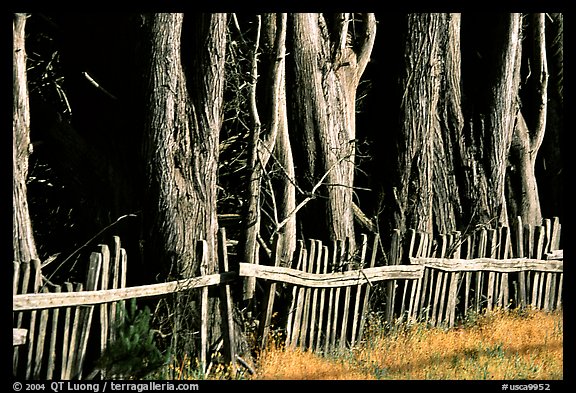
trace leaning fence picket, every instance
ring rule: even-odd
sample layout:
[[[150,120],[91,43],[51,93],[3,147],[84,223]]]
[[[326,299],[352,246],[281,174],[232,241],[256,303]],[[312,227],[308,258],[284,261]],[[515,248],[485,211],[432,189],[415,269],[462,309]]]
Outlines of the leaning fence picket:
[[[364,309],[360,310],[360,302],[363,284],[358,284],[356,287],[356,291],[354,305],[354,310],[352,316],[352,324],[351,341],[350,345],[354,347],[356,340],[356,336],[358,328],[358,319],[359,315],[363,314]],[[367,235],[363,234],[361,237],[361,246],[360,259],[358,263],[357,269],[361,271],[363,270],[364,266],[367,249],[367,245],[368,241]],[[365,286],[368,287],[368,285]]]
[[[338,323],[338,313],[340,297],[340,287],[338,287],[334,290],[334,294],[332,308],[333,313],[330,317],[332,326],[330,337],[329,349],[334,349],[336,344],[337,329]],[[340,253],[342,249],[342,241],[338,240],[333,242],[333,246],[332,271],[340,265],[342,258],[340,257]]]
[[[94,306],[91,305],[83,308],[83,318],[80,333],[80,338],[78,350],[78,355],[76,367],[76,376],[81,379],[83,370],[83,366],[86,354],[88,340],[92,324],[92,320],[94,311]],[[94,252],[90,254],[90,262],[86,282],[86,291],[93,291],[97,289],[98,283],[100,276],[102,264],[102,254]]]
[[[486,248],[488,257],[492,258],[496,258],[497,254],[498,247],[497,236],[497,231],[494,229],[488,229],[487,245]],[[492,271],[488,273],[487,306],[488,311],[491,311],[493,308],[495,287],[496,277],[496,273]]]
[[[404,315],[406,307],[405,308],[406,302],[406,296],[408,288],[409,283],[408,281],[404,281],[402,297],[400,307],[399,317],[398,321],[400,322],[404,320]],[[410,228],[409,232],[409,241],[408,256],[410,257],[414,256],[415,249],[416,237],[416,231]]]
[[[50,312],[52,324],[51,325],[51,331],[49,347],[49,352],[46,375],[46,379],[51,380],[53,377],[56,364],[56,360],[57,354],[56,349],[56,345],[58,334],[58,325],[60,308],[53,308]],[[61,292],[61,286],[57,284],[54,288],[54,292],[57,293]]]
[[[228,359],[232,366],[232,370],[235,374],[236,366],[235,330],[234,326],[233,311],[233,307],[230,284],[226,283],[221,288],[221,300],[224,306],[225,318],[224,331],[225,329],[224,338],[225,349],[229,359]],[[229,271],[228,257],[226,231],[224,227],[220,228],[218,233],[219,255],[223,272],[225,273]]]
[[[293,303],[294,307],[292,312],[294,316],[292,323],[292,331],[290,335],[290,347],[296,347],[298,343],[298,339],[300,335],[300,327],[302,316],[302,312],[304,300],[304,287],[298,287],[295,294],[293,298]],[[299,270],[306,270],[307,252],[303,241],[299,240],[298,242],[299,248],[297,268]]]
[[[360,314],[360,319],[358,333],[356,339],[358,342],[362,338],[365,324],[366,322],[366,314],[368,310],[370,296],[370,292],[373,285],[368,279],[367,283],[363,298],[362,307]],[[372,248],[372,252],[369,265],[369,268],[373,268],[375,265],[378,248],[380,238],[378,234],[376,234],[373,241]]]
[[[318,329],[316,341],[315,346],[316,349],[321,348],[322,339],[326,340],[326,336],[323,332],[325,310],[325,303],[326,289],[322,287],[319,291],[320,295],[319,311],[318,322]],[[328,246],[322,245],[321,241],[319,244],[322,250],[321,254],[320,265],[321,270],[319,271],[323,274],[326,274],[327,272],[329,260],[329,251]]]
[[[311,288],[304,288],[304,299],[303,306],[302,321],[300,329],[300,335],[299,342],[301,347],[305,349],[307,341],[310,331],[309,321],[310,323],[310,314],[314,311],[310,309],[311,297]],[[310,240],[310,246],[309,250],[307,254],[307,258],[305,271],[309,273],[313,272],[316,253],[316,244],[314,240]]]
[[[40,311],[40,316],[39,320],[38,333],[36,338],[34,363],[32,377],[34,379],[40,379],[40,374],[42,363],[47,327],[49,310],[44,309]],[[40,292],[44,293],[48,293],[48,288],[44,287]]]
[[[311,312],[310,333],[308,346],[310,350],[314,350],[317,340],[316,336],[320,335],[321,326],[317,326],[317,317],[318,313],[322,314],[322,309],[317,309],[318,298],[319,294],[319,289],[313,288],[311,293],[312,303],[311,308]],[[321,269],[322,253],[322,244],[320,240],[313,240],[316,250],[316,255],[314,267],[314,273],[319,274]]]
[[[468,314],[469,307],[470,291],[471,286],[472,272],[465,272],[465,279],[464,302],[464,317]],[[465,259],[471,259],[473,254],[474,236],[471,234],[466,236],[465,242],[466,248]]]
[[[26,379],[30,379],[33,371],[34,354],[34,350],[36,343],[36,321],[37,311],[35,310],[30,313],[30,324],[28,344],[28,354],[26,366]],[[41,264],[39,260],[33,259],[30,264],[30,276],[29,276],[32,280],[31,285],[32,283],[31,293],[37,293],[40,286],[41,270]]]
[[[103,354],[106,349],[108,343],[109,321],[109,308],[107,303],[103,303],[99,306],[100,312],[100,354]],[[99,288],[103,290],[108,289],[109,283],[109,277],[110,255],[108,245],[102,244],[99,247],[99,252],[101,256],[101,275]]]
[[[346,286],[344,293],[344,302],[342,311],[341,316],[341,323],[339,345],[339,349],[344,349],[346,345],[347,332],[348,328],[348,319],[350,303],[351,293],[351,286]],[[344,245],[343,262],[342,267],[344,271],[348,271],[352,269],[350,263],[352,257],[350,247],[350,239],[346,237]]]
[[[450,272],[450,280],[446,318],[445,321],[448,323],[449,327],[453,327],[455,322],[456,307],[457,299],[458,285],[460,281],[461,272]],[[453,234],[453,241],[451,245],[453,251],[450,253],[450,257],[455,258],[460,258],[461,248],[461,241],[460,236],[462,235],[458,231]]]
[[[391,239],[390,252],[390,256],[389,265],[399,265],[402,257],[401,253],[402,249],[401,244],[401,234],[399,228],[392,231]],[[386,295],[386,300],[385,321],[390,322],[393,320],[393,316],[394,310],[397,281],[395,280],[391,280],[387,282]],[[375,239],[376,242],[376,236]],[[374,256],[374,250],[373,253]]]
[[[111,285],[111,289],[117,289],[120,284],[120,275],[121,273],[120,268],[121,264],[120,259],[120,238],[117,236],[113,236],[113,251],[111,256],[110,281]],[[109,323],[109,327],[108,338],[109,342],[114,342],[116,339],[116,335],[117,315],[119,308],[118,302],[111,302],[110,306]]]
[[[260,338],[261,340],[260,347],[265,348],[267,344],[270,328],[271,319],[273,310],[274,300],[276,289],[276,283],[274,282],[269,283],[265,292],[264,301],[264,316],[260,324]],[[274,238],[273,250],[271,258],[274,266],[280,266],[281,258],[281,249],[283,240],[282,236],[278,235]]]

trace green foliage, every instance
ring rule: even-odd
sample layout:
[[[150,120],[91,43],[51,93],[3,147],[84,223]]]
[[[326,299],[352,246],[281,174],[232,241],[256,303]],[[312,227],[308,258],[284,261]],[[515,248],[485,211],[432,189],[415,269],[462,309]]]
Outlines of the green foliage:
[[[106,376],[112,377],[141,379],[166,363],[170,355],[163,355],[158,348],[154,339],[154,331],[150,328],[151,314],[147,306],[142,310],[138,310],[135,299],[131,299],[129,310],[119,306],[118,313],[117,336],[116,340],[109,344],[98,362],[98,367],[106,372]]]

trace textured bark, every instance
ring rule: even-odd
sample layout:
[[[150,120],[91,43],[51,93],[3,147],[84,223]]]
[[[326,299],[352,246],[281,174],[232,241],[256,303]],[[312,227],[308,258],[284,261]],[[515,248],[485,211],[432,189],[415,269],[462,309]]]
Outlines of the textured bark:
[[[518,106],[518,94],[520,70],[521,40],[521,14],[506,14],[504,15],[487,15],[480,19],[482,24],[493,26],[486,33],[493,37],[500,37],[496,43],[483,37],[467,43],[468,56],[462,68],[463,79],[462,88],[467,101],[463,103],[463,113],[466,113],[463,127],[460,133],[456,129],[459,181],[463,211],[463,224],[467,226],[508,224],[505,190],[507,161],[511,143]],[[481,57],[472,53],[473,46],[490,42],[489,51],[485,48]]]
[[[449,157],[445,151],[438,113],[441,90],[441,79],[444,72],[443,65],[443,48],[448,24],[446,14],[409,14],[407,20],[407,27],[405,57],[406,61],[402,84],[404,92],[401,103],[401,127],[397,146],[398,154],[397,166],[399,175],[394,191],[397,204],[394,214],[394,226],[402,231],[409,228],[432,233],[436,216],[439,229],[442,233],[453,229],[454,221],[454,213],[449,202]]]
[[[146,193],[147,203],[145,222],[151,230],[149,241],[153,250],[161,250],[162,258],[153,262],[171,266],[177,276],[185,277],[197,274],[196,242],[201,239],[208,241],[208,274],[218,269],[215,248],[217,227],[216,208],[216,184],[219,134],[221,122],[226,17],[218,14],[199,17],[196,27],[196,51],[190,72],[185,76],[182,64],[181,42],[183,14],[154,14],[149,19],[150,41],[150,57],[147,92],[148,117],[146,121],[144,148],[148,181]]]
[[[369,59],[375,38],[376,24],[374,15],[364,15],[362,38],[356,46],[351,43],[348,31],[350,14],[342,14],[337,17],[331,32],[322,14],[293,14],[293,61],[292,70],[294,77],[291,99],[294,111],[292,115],[300,141],[302,160],[299,170],[306,192],[310,192],[318,182],[322,181],[321,195],[325,202],[321,207],[311,202],[307,212],[314,211],[303,224],[319,231],[312,235],[332,239],[351,239],[351,248],[354,249],[354,219],[352,205],[355,163],[355,109],[356,89]],[[314,225],[314,221],[320,221],[321,225]]]
[[[28,159],[31,152],[30,135],[30,114],[26,67],[25,34],[26,14],[15,14],[13,20],[13,153],[13,260],[17,262],[23,261],[28,262],[32,259],[38,259],[37,251],[28,206],[26,181],[28,176]]]
[[[489,177],[488,186],[488,214],[491,219],[496,219],[497,223],[508,226],[508,219],[505,192],[506,172],[507,159],[514,130],[515,117],[518,112],[518,94],[520,75],[522,16],[518,14],[510,14],[503,36],[503,45],[501,55],[496,65],[502,71],[496,75],[492,91],[493,99],[490,103],[490,110],[487,117],[488,121],[487,136],[489,153],[486,168],[486,173]]]
[[[169,275],[181,278],[218,272],[216,196],[219,135],[221,125],[226,35],[226,14],[195,14],[189,26],[193,26],[192,41],[185,49],[192,54],[189,66],[185,74],[181,44],[184,14],[153,14],[148,21],[150,61],[146,77],[149,84],[146,90],[148,113],[145,123],[144,149],[147,179],[144,225],[149,229],[147,255],[154,257],[144,262],[162,264],[150,268],[155,271],[170,268]],[[209,330],[206,344],[210,347],[218,340],[222,332],[218,298],[207,297],[208,293],[203,291],[200,303],[206,302],[207,309],[203,309],[190,293],[178,293],[171,325],[175,332],[172,344],[180,354],[199,350],[195,335],[201,323],[205,323]],[[208,312],[204,318],[198,316],[201,310]],[[199,240],[207,241],[200,250]]]
[[[546,50],[545,21],[545,14],[537,14],[532,16],[533,40],[534,49],[532,59],[534,70],[536,102],[534,106],[533,125],[530,129],[521,110],[518,111],[510,153],[509,190],[510,218],[520,216],[525,224],[532,225],[540,225],[542,221],[541,208],[535,169],[537,156],[546,131],[546,119],[548,112],[548,70]]]
[[[559,13],[549,14],[550,19],[546,21],[546,30],[547,52],[549,75],[546,129],[544,137],[537,162],[537,176],[539,187],[539,192],[543,217],[559,216],[562,222],[563,211],[564,185],[563,176],[564,156],[563,147],[564,119],[563,91],[563,14]]]
[[[410,228],[428,232],[446,233],[478,224],[507,224],[508,220],[505,190],[507,165],[518,106],[521,45],[521,16],[516,14],[487,17],[483,19],[499,18],[489,33],[502,39],[497,43],[481,50],[484,63],[467,63],[466,76],[476,79],[463,84],[461,56],[461,16],[457,14],[412,14],[407,16],[407,27],[405,57],[406,63],[402,84],[401,129],[397,141],[398,173],[394,189],[394,227],[403,230]],[[467,43],[473,48],[477,41]]]

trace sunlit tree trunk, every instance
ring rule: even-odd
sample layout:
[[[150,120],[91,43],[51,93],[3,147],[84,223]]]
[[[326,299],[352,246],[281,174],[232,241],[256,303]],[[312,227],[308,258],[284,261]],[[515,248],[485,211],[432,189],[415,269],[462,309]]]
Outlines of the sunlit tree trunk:
[[[518,94],[520,75],[521,45],[521,14],[490,14],[480,18],[476,16],[464,18],[462,26],[468,22],[467,33],[463,38],[462,51],[466,50],[466,54],[463,58],[461,71],[462,111],[464,118],[464,124],[460,131],[456,128],[458,177],[463,208],[463,225],[467,228],[472,228],[476,225],[508,225],[507,203],[505,192],[506,170],[519,102]],[[482,38],[474,34],[474,26],[487,25],[492,26],[486,32],[487,36]],[[496,41],[486,38],[499,37]],[[457,80],[452,84],[456,89]]]
[[[451,85],[443,83],[447,68],[446,53],[446,44],[449,31],[449,14],[410,14],[407,18],[407,26],[405,56],[405,72],[402,77],[402,87],[400,132],[397,139],[397,165],[398,175],[393,191],[395,201],[394,226],[402,231],[411,228],[430,233],[436,228],[440,233],[448,233],[456,228],[457,190],[452,167],[453,158],[451,149],[452,143],[450,136],[442,127],[440,113],[441,98],[448,94],[445,89]]]
[[[26,181],[28,177],[28,158],[31,153],[30,134],[30,114],[26,67],[25,32],[27,14],[15,14],[13,18],[13,141],[13,260],[17,262],[23,261],[28,262],[32,259],[38,258],[28,206]]]
[[[329,239],[350,239],[354,249],[354,217],[352,208],[355,164],[356,135],[355,128],[355,110],[356,90],[371,54],[376,32],[376,20],[373,14],[363,15],[355,36],[352,33],[353,14],[338,14],[333,21],[327,21],[323,14],[293,14],[292,43],[293,60],[291,71],[294,78],[288,90],[292,109],[290,118],[294,125],[294,132],[299,140],[299,164],[297,171],[302,182],[301,187],[310,199],[320,197],[322,204],[312,200],[301,219],[307,235]]]
[[[535,170],[537,156],[545,134],[548,111],[548,64],[546,46],[545,21],[545,14],[534,14],[529,21],[532,26],[532,39],[533,49],[531,58],[533,78],[535,78],[535,89],[536,102],[532,105],[526,105],[527,109],[518,109],[515,127],[511,146],[510,159],[508,199],[511,207],[510,216],[515,217],[520,216],[523,222],[530,225],[541,225],[542,217],[539,194]],[[527,121],[523,113],[529,111],[532,126],[528,126]]]
[[[150,257],[145,263],[163,265],[149,267],[156,271],[171,269],[170,275],[178,278],[218,272],[218,261],[216,249],[217,222],[216,207],[216,193],[219,135],[221,123],[226,35],[226,14],[204,14],[195,16],[189,21],[193,36],[190,46],[181,47],[184,14],[154,14],[147,17],[150,45],[146,79],[147,117],[145,123],[144,149],[147,180],[145,196],[144,224],[149,230],[146,247]],[[180,321],[184,326],[198,324],[199,320],[193,318],[195,310],[186,311],[194,304],[184,300],[176,313],[182,317]],[[212,340],[216,340],[219,329],[218,319],[220,315],[215,300],[210,306],[208,325],[212,331]],[[205,264],[200,271],[200,261],[197,257],[197,240],[207,240]],[[183,67],[183,53],[191,53],[191,62],[185,71]],[[181,331],[180,335],[185,342],[188,337]]]

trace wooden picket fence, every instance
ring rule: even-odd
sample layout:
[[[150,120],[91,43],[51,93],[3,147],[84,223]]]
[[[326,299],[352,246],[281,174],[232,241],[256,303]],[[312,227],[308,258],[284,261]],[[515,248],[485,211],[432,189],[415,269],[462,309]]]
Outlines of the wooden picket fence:
[[[127,256],[126,251],[120,247],[120,238],[114,237],[112,250],[106,245],[100,245],[98,251],[91,254],[85,283],[66,283],[62,286],[52,284],[42,278],[40,261],[36,260],[13,263],[13,294],[15,300],[13,318],[16,338],[13,353],[13,374],[29,379],[63,379],[82,378],[83,368],[95,310],[94,306],[87,306],[81,302],[70,302],[76,295],[101,290],[124,288],[126,284]],[[121,317],[123,300],[119,301],[99,304],[99,310],[100,348],[103,353],[108,342],[115,339],[116,318]],[[22,307],[15,301],[18,297],[26,299],[26,294],[50,300],[36,307]]]
[[[235,359],[234,346],[230,344],[234,333],[232,314],[232,302],[229,284],[237,277],[236,273],[227,271],[227,255],[225,251],[220,254],[224,272],[217,274],[208,274],[202,267],[207,266],[207,241],[200,240],[198,246],[198,257],[201,261],[201,276],[161,283],[126,288],[127,254],[120,246],[120,239],[115,236],[112,258],[107,245],[100,245],[98,251],[92,252],[85,285],[81,283],[74,285],[66,283],[66,292],[62,292],[60,286],[49,286],[42,282],[40,261],[32,261],[32,274],[29,263],[14,263],[13,290],[14,333],[13,338],[14,351],[13,374],[26,379],[92,379],[98,374],[102,377],[115,377],[104,375],[102,370],[94,370],[89,375],[85,375],[84,368],[89,339],[94,340],[94,327],[98,328],[100,333],[96,338],[99,342],[99,355],[103,354],[108,344],[116,339],[116,320],[121,317],[125,300],[163,296],[177,292],[199,290],[201,309],[200,349],[199,358],[204,371],[208,365],[207,323],[208,301],[208,287],[220,286],[224,308],[227,334],[224,340],[230,359]],[[225,230],[219,232],[219,244],[226,245]],[[98,323],[92,323],[95,309],[100,310]]]
[[[558,218],[544,220],[541,226],[523,225],[519,216],[512,228],[504,227],[496,229],[480,228],[465,236],[457,232],[434,239],[428,234],[409,230],[407,240],[407,263],[425,266],[422,279],[414,282],[391,283],[391,287],[399,287],[394,291],[390,290],[387,302],[389,309],[387,319],[414,320],[425,321],[433,325],[454,326],[458,310],[463,318],[470,312],[479,312],[484,309],[491,310],[495,307],[503,308],[532,306],[541,309],[550,310],[561,307],[563,282],[563,255],[560,245],[561,225]],[[398,232],[393,238],[393,248],[400,249]],[[403,260],[402,256],[396,255],[390,260],[394,263]],[[401,293],[402,298],[399,302],[394,299]]]
[[[88,340],[97,340],[101,354],[115,337],[115,320],[120,303],[129,299],[164,296],[176,292],[194,290],[198,292],[201,308],[200,351],[198,357],[204,370],[209,366],[207,319],[209,287],[218,286],[223,309],[225,357],[234,365],[239,358],[235,352],[231,285],[235,280],[258,279],[264,288],[258,336],[260,346],[267,346],[271,328],[281,328],[287,346],[325,353],[355,345],[361,340],[370,306],[384,313],[386,320],[395,323],[421,321],[434,325],[454,326],[457,319],[485,309],[530,306],[549,310],[562,307],[563,257],[560,248],[560,222],[556,219],[544,220],[541,226],[524,226],[519,219],[512,228],[480,228],[464,236],[457,232],[434,238],[429,234],[409,230],[404,234],[394,230],[386,256],[379,237],[361,236],[357,250],[351,250],[347,240],[324,243],[318,240],[299,241],[292,268],[279,266],[282,237],[275,238],[269,265],[239,264],[238,272],[229,271],[226,234],[223,227],[218,236],[218,253],[220,273],[210,274],[201,269],[200,276],[170,282],[126,288],[127,255],[116,236],[111,252],[105,244],[92,254],[85,284],[65,284],[63,288],[43,280],[39,261],[15,263],[13,278],[14,374],[30,379],[54,378],[67,379],[92,378],[83,371]],[[272,315],[280,309],[274,305],[278,295],[278,282],[291,294],[284,327],[271,326]],[[206,258],[206,241],[199,241],[198,258]],[[207,266],[209,261],[203,260],[199,266]]]

